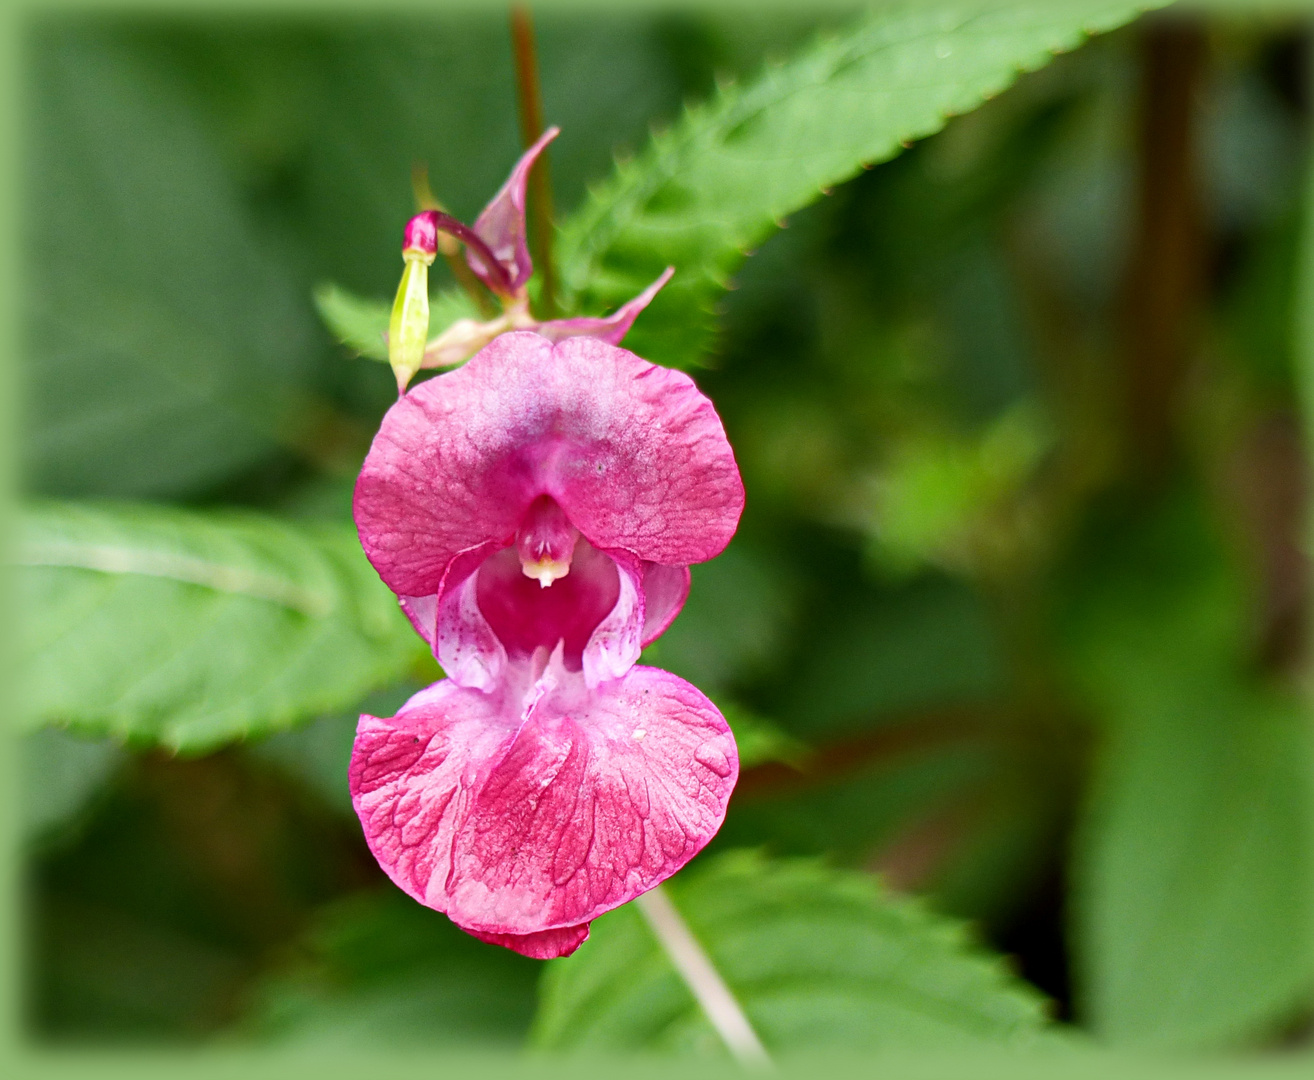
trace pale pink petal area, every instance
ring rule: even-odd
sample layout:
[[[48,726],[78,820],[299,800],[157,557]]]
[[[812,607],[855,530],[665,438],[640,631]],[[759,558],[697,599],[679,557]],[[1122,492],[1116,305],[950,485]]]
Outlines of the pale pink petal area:
[[[651,364],[622,349],[588,337],[572,337],[554,345],[538,334],[522,330],[501,335],[462,367],[414,387],[388,411],[364,465],[355,490],[354,511],[364,549],[383,580],[400,596],[421,597],[438,593],[449,563],[459,554],[486,544],[493,550],[510,545],[532,501],[541,494],[553,496],[573,525],[598,549],[627,551],[639,559],[674,567],[704,561],[720,553],[734,533],[743,505],[743,488],[732,451],[713,406],[687,375]]]
[[[637,317],[649,304],[674,273],[674,267],[668,266],[658,279],[640,294],[617,309],[612,315],[604,317],[577,317],[545,322],[538,325],[535,331],[555,342],[574,336],[590,336],[613,345],[619,345],[632,326]]]
[[[462,363],[506,329],[505,320],[501,318],[486,322],[482,322],[469,318],[462,318],[451,324],[438,336],[426,344],[421,365],[422,369],[454,367]]]
[[[437,593],[424,596],[399,596],[399,605],[418,634],[436,651],[438,599]]]
[[[416,696],[392,719],[361,717],[350,772],[353,799],[371,849],[391,879],[417,900],[448,914],[461,927],[479,935],[528,935],[580,925],[648,890],[682,867],[720,828],[739,768],[734,739],[719,712],[696,688],[667,672],[640,666],[589,691],[580,675],[568,676],[558,667],[517,700],[441,682]]]
[[[586,686],[594,688],[606,680],[619,678],[631,669],[640,657],[645,608],[642,587],[642,570],[640,561],[623,552],[612,552],[610,556],[617,568],[619,590],[616,604],[592,631],[582,654],[581,667]]]
[[[509,659],[507,649],[491,626],[479,601],[480,576],[475,574],[445,591],[438,606],[436,636],[430,640],[431,647],[445,673],[458,685],[491,692],[507,668]]]
[[[502,946],[534,959],[547,960],[572,954],[589,935],[589,924],[585,923],[577,926],[565,927],[524,935],[486,933],[474,930],[465,931],[484,942]]]
[[[551,127],[527,150],[514,167],[507,181],[481,213],[473,225],[473,231],[487,246],[504,268],[512,290],[520,288],[531,276],[532,264],[527,244],[526,219],[526,189],[529,175],[534,163],[543,150],[559,133],[559,128]],[[488,269],[477,252],[467,246],[467,261],[473,271],[490,285],[496,274]]]

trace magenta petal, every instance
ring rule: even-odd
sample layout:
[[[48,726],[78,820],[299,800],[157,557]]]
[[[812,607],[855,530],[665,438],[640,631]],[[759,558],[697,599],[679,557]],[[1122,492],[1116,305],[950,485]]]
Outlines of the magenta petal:
[[[555,685],[549,676],[522,699],[439,683],[411,699],[393,719],[361,717],[350,772],[353,800],[372,851],[390,877],[409,894],[476,934],[528,935],[582,924],[652,888],[686,863],[719,829],[738,773],[738,756],[730,730],[718,711],[696,688],[667,672],[637,666],[622,677],[588,690],[578,675]]]
[[[518,717],[500,715],[489,697],[476,690],[464,690],[446,679],[413,696],[393,718],[360,717],[349,770],[350,791],[369,846],[385,872],[408,896],[443,911],[446,905],[428,900],[430,881],[441,885],[450,871],[452,846],[469,813],[470,801],[514,739]]]
[[[645,612],[640,645],[644,648],[663,634],[682,610],[690,589],[691,575],[688,567],[674,567],[651,563],[644,563],[642,585],[645,598]]]
[[[636,318],[649,304],[674,273],[674,267],[667,267],[660,277],[640,294],[620,307],[612,315],[605,317],[578,317],[545,322],[538,325],[537,332],[555,342],[574,336],[590,336],[613,345],[619,345],[632,326]]]
[[[532,264],[527,244],[526,215],[526,186],[532,166],[542,151],[559,133],[559,127],[550,127],[523,155],[514,167],[507,181],[476,219],[472,230],[485,243],[501,265],[513,291],[520,288],[531,276]],[[473,271],[492,288],[499,275],[496,270],[485,266],[484,261],[475,250],[467,247],[467,261]]]
[[[707,560],[723,550],[735,530],[743,505],[743,488],[731,448],[713,406],[686,374],[652,365],[629,352],[588,337],[569,338],[555,345],[531,331],[502,334],[461,368],[416,386],[389,409],[367,457],[355,490],[354,513],[365,551],[385,582],[400,596],[423,597],[438,593],[449,565],[458,555],[487,544],[490,551],[510,545],[534,498],[551,494],[573,524],[597,549],[628,551],[639,559],[676,567]]]
[[[565,927],[524,935],[489,933],[472,930],[465,931],[482,941],[502,946],[534,959],[546,960],[571,955],[589,935],[589,923],[584,923],[577,926]]]

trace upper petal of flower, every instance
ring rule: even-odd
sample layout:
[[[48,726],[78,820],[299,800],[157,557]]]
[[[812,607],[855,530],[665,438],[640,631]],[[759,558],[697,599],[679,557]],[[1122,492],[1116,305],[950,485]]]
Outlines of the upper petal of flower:
[[[739,769],[733,737],[717,709],[689,683],[658,669],[636,667],[588,692],[578,677],[553,684],[551,668],[540,691],[521,698],[459,687],[448,679],[420,692],[392,719],[361,717],[350,772],[353,800],[372,851],[390,877],[405,891],[476,935],[532,935],[581,925],[658,884],[685,864],[719,829]]]
[[[716,556],[733,536],[743,505],[743,488],[731,448],[713,406],[684,373],[657,367],[622,349],[588,337],[572,337],[555,344],[525,330],[501,335],[462,367],[409,390],[386,414],[357,482],[353,509],[364,549],[383,580],[400,596],[425,597],[439,593],[447,569],[458,555],[478,548],[488,553],[510,545],[534,498],[550,494],[580,533],[599,549],[626,551],[645,561],[678,568]]]
[[[658,279],[640,294],[606,317],[578,317],[537,323],[526,311],[514,316],[505,313],[497,318],[482,322],[467,318],[457,320],[426,344],[420,366],[425,369],[454,367],[464,362],[498,336],[510,329],[532,330],[555,342],[574,336],[591,336],[612,345],[619,345],[638,317],[673,274],[673,268],[669,267]]]
[[[529,174],[540,153],[559,133],[559,128],[551,127],[527,150],[514,167],[507,181],[476,219],[472,230],[488,247],[503,269],[513,291],[519,289],[531,276],[532,264],[527,244],[526,213],[526,190]],[[496,273],[488,268],[477,251],[467,247],[467,261],[473,272],[492,287],[497,277]]]

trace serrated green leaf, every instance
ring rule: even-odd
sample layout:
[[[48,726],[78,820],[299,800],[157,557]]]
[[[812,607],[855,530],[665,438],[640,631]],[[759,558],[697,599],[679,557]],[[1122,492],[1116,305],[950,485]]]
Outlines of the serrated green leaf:
[[[640,291],[670,263],[678,272],[634,327],[626,346],[655,361],[681,367],[698,363],[711,349],[713,304],[742,258],[786,218],[868,164],[894,157],[906,143],[937,132],[951,116],[969,111],[1007,87],[1019,73],[1045,65],[1055,53],[1076,47],[1086,35],[1129,21],[1140,8],[1104,0],[1059,5],[1035,2],[1004,6],[942,2],[884,7],[843,35],[821,41],[785,65],[770,67],[748,87],[725,87],[712,102],[688,110],[672,131],[656,135],[638,159],[621,163],[561,230],[563,300],[576,310],[609,311]]]
[[[1007,973],[1002,962],[972,943],[963,924],[934,915],[915,901],[888,895],[869,874],[833,869],[812,860],[769,860],[757,852],[734,850],[680,876],[666,885],[672,900],[730,988],[770,1053],[827,1049],[952,1049],[972,1045],[1024,1045],[1049,1041],[1041,996]],[[572,957],[549,963],[532,1039],[540,1047],[597,1051],[653,1050],[720,1055],[720,1041],[632,904],[595,920],[591,936]]]
[[[323,282],[315,290],[313,296],[316,307],[327,328],[340,343],[363,357],[388,362],[388,351],[385,336],[388,331],[391,305],[388,301],[362,298],[331,282]]]
[[[392,306],[391,301],[363,298],[331,282],[324,282],[314,292],[315,304],[327,327],[339,342],[362,357],[388,362],[388,349],[385,336],[388,330]],[[430,338],[435,337],[460,318],[478,318],[480,314],[468,296],[460,290],[450,289],[441,292],[430,300]]]
[[[21,648],[29,724],[61,724],[84,732],[195,753],[352,704],[368,691],[404,674],[424,651],[389,592],[368,565],[352,529],[332,526],[298,526],[255,513],[190,511],[149,506],[52,503],[35,506],[23,515],[17,555],[21,610],[26,624]]]
[[[522,1042],[532,1017],[539,964],[510,951],[489,946],[465,934],[440,913],[424,907],[394,888],[347,897],[320,912],[303,938],[300,961],[267,977],[257,988],[246,1028],[263,1040],[301,1047],[387,1048],[431,1046],[507,1045]]]

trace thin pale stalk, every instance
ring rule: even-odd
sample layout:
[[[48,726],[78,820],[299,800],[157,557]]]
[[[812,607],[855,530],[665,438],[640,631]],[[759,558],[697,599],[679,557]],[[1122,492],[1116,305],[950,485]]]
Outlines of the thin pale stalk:
[[[548,154],[546,150],[536,162],[529,177],[528,194],[531,257],[541,276],[540,316],[547,320],[556,316],[555,287],[555,270],[552,257],[553,211]],[[528,6],[514,3],[509,11],[523,146],[528,150],[545,129],[533,27]]]
[[[746,1068],[761,1072],[774,1069],[773,1063],[736,999],[664,890],[659,886],[639,897],[635,902],[654,934],[713,1026],[737,1061]]]

